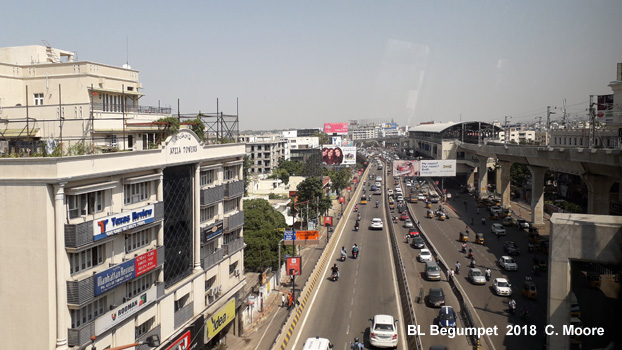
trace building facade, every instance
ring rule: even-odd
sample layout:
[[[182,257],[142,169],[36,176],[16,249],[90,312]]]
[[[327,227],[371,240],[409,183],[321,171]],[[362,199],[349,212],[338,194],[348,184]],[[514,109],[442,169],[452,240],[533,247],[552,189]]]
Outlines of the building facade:
[[[155,149],[68,157],[33,157],[0,159],[0,220],[3,226],[0,250],[0,279],[5,287],[1,289],[0,307],[7,316],[0,321],[0,334],[5,348],[40,349],[90,349],[92,335],[97,349],[134,343],[154,334],[158,334],[165,348],[186,342],[187,348],[199,349],[216,343],[225,332],[238,332],[238,311],[242,303],[239,293],[245,284],[242,198],[244,191],[242,164],[245,153],[244,144],[204,145],[191,130],[183,129]]]
[[[251,175],[271,174],[273,170],[277,167],[279,159],[290,160],[290,153],[288,141],[280,135],[261,135],[259,136],[241,136],[239,141],[246,143],[246,152],[251,159],[252,163],[250,170]]]
[[[0,153],[18,152],[26,148],[38,153],[37,144],[44,140],[57,145],[62,143],[66,151],[70,147],[79,144],[101,151],[147,149],[161,143],[166,125],[153,123],[161,118],[170,116],[172,109],[152,106],[140,106],[139,99],[142,95],[138,72],[128,66],[120,67],[86,61],[74,61],[74,53],[49,47],[29,46],[0,48]]]

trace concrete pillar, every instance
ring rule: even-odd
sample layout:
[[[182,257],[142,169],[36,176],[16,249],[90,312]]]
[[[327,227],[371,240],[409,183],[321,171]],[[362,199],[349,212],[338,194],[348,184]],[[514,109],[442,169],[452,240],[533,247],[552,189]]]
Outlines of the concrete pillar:
[[[499,166],[497,169],[497,191],[500,193],[502,206],[509,208],[511,207],[511,200],[510,177],[510,170],[513,163],[504,161],[499,161]]]
[[[477,193],[479,197],[487,197],[487,190],[488,180],[487,175],[488,169],[487,167],[488,157],[478,157],[479,162],[478,171],[478,184]]]
[[[467,188],[475,189],[474,188],[475,172],[475,168],[473,168],[469,173],[467,176]]]
[[[534,224],[544,224],[543,218],[544,200],[544,176],[547,169],[548,168],[535,166],[527,165],[531,173],[532,188],[531,191],[532,196],[531,201],[531,222]]]
[[[581,176],[588,189],[588,214],[592,214],[609,215],[610,197],[610,191],[611,187],[617,180],[616,178],[607,176],[589,174],[585,174]]]
[[[201,266],[200,255],[201,240],[200,223],[200,193],[201,189],[200,182],[200,162],[195,165],[193,200],[194,204],[194,270],[202,270]]]
[[[163,192],[163,168],[159,170],[160,179],[157,184],[157,201],[162,202],[164,201]],[[157,236],[156,245],[159,246],[164,246],[164,223],[161,223],[159,227],[157,232]],[[163,283],[164,281],[164,269],[160,269],[157,279],[158,282]]]
[[[68,314],[67,303],[67,276],[66,266],[67,254],[65,248],[65,236],[64,227],[66,220],[65,196],[64,191],[65,183],[61,183],[54,186],[55,195],[54,199],[55,231],[55,260],[56,273],[55,278],[56,288],[55,292],[56,296],[56,350],[63,350],[68,349],[67,343],[68,335],[68,325],[66,321],[66,315]]]

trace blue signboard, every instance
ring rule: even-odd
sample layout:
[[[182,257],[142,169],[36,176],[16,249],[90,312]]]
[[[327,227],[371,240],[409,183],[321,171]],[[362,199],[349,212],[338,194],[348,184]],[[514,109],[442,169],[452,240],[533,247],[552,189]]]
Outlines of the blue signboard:
[[[284,240],[294,240],[295,231],[291,230],[285,230],[284,233]]]
[[[132,259],[95,275],[95,296],[99,295],[118,286],[123,283],[134,278],[135,276],[135,259]]]

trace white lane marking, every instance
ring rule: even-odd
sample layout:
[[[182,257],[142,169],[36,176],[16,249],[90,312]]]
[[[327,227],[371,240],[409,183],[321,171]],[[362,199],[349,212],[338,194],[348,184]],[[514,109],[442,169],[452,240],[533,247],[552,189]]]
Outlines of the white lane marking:
[[[355,278],[354,284],[355,286],[357,282],[357,278]]]
[[[349,332],[350,326],[348,323],[346,334],[349,335]]]
[[[353,311],[350,311],[349,313],[349,317],[351,320],[352,312]]]
[[[352,306],[354,302],[354,298],[352,298],[351,303]]]

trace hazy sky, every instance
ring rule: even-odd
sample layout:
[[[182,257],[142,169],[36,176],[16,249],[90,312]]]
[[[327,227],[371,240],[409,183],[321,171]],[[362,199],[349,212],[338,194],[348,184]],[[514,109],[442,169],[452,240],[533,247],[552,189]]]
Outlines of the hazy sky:
[[[1,46],[39,45],[44,38],[54,47],[78,52],[78,59],[120,66],[126,62],[126,40],[129,36],[129,64],[139,71],[144,95],[141,105],[171,105],[177,112],[177,98],[181,101],[181,113],[216,112],[216,98],[225,114],[236,114],[236,97],[239,102],[240,130],[321,127],[326,122],[338,122],[353,119],[392,118],[400,124],[417,125],[423,121],[477,120],[490,121],[512,116],[511,122],[533,122],[539,116],[544,116],[547,105],[561,107],[565,98],[570,115],[583,115],[590,95],[611,94],[608,83],[616,79],[616,64],[622,61],[622,0],[582,0],[344,1],[63,1],[5,1],[3,6]]]

